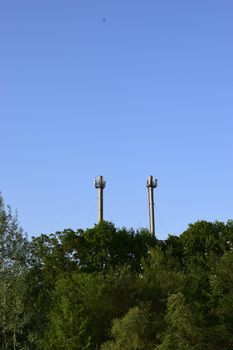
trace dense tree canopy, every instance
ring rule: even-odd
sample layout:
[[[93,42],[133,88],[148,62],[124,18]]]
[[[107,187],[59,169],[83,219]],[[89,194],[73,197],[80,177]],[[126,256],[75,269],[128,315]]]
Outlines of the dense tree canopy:
[[[171,234],[164,242],[152,237],[146,229],[135,231],[124,228],[118,229],[111,223],[103,221],[92,228],[85,230],[79,229],[75,231],[70,229],[48,235],[43,234],[29,240],[18,224],[17,215],[12,214],[11,208],[5,208],[2,198],[0,199],[0,349],[55,350],[121,350],[184,350],[188,349],[227,350],[233,349],[233,274],[233,222],[213,222],[199,221],[191,225],[178,237]]]

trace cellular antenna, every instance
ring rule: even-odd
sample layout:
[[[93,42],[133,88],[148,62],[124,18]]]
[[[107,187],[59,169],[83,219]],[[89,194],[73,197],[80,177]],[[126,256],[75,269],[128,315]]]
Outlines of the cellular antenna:
[[[98,176],[98,178],[94,180],[95,189],[96,187],[98,190],[98,222],[100,223],[103,219],[103,189],[104,189],[106,185],[106,181],[104,180],[103,176]]]
[[[157,179],[153,179],[153,177],[152,175],[148,177],[146,187],[147,185],[148,191],[149,209],[149,215],[150,227],[150,231],[151,235],[155,236],[155,232],[154,215],[154,198],[153,191],[155,190],[153,189],[157,187]]]

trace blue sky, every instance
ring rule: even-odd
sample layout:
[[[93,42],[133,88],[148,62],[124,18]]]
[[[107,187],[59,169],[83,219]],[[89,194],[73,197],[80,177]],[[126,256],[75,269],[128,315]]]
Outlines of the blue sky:
[[[224,221],[233,218],[233,166],[232,159],[233,137],[233,4],[232,0],[159,0],[2,0],[0,6],[0,140],[1,157],[0,189],[6,202],[18,211],[21,224],[30,236],[53,232],[67,228],[91,227],[97,220],[97,193],[93,185],[94,176],[103,175],[108,183],[105,190],[105,218],[114,222],[117,227],[147,227],[148,221],[146,178],[151,174],[158,179],[158,187],[155,191],[156,213],[156,233],[159,238],[166,238],[169,233],[180,234],[186,229],[188,224],[199,219]]]

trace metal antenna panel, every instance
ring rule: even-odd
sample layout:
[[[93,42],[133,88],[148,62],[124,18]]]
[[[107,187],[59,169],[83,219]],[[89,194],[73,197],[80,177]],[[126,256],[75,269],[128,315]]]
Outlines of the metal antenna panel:
[[[97,180],[95,177],[94,182],[95,189],[96,188],[100,188],[104,189],[106,186],[106,182],[103,177],[104,176],[98,176]]]
[[[147,180],[147,185],[146,183],[147,188],[156,188],[157,186],[158,181],[157,179],[153,179],[153,176],[149,176]]]

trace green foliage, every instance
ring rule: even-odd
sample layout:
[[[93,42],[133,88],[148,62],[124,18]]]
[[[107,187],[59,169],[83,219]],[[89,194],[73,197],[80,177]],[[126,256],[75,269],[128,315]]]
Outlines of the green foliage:
[[[54,294],[54,302],[53,307],[49,314],[49,320],[48,329],[42,343],[42,348],[48,349],[45,344],[49,344],[49,348],[60,349],[57,342],[61,342],[69,344],[84,344],[92,349],[98,348],[105,339],[107,339],[111,326],[112,319],[123,316],[134,303],[136,299],[136,286],[135,277],[129,269],[123,269],[116,273],[110,272],[107,274],[90,274],[77,272],[66,278],[58,279]],[[72,340],[72,333],[73,331],[74,340]],[[79,342],[75,337],[80,337]],[[73,349],[71,345],[68,349]]]
[[[194,255],[200,255],[207,256],[211,253],[215,255],[215,256],[219,256],[223,254],[225,243],[225,233],[226,229],[224,223],[218,222],[213,223],[204,221],[199,221],[194,224],[190,224],[188,229],[180,236],[180,241],[183,246],[185,258],[190,257]]]
[[[37,236],[29,242],[18,223],[17,215],[13,215],[10,208],[5,208],[2,198],[0,199],[0,350],[118,350],[187,350],[231,350],[233,346],[232,330],[233,326],[233,220],[226,223],[199,221],[193,224],[179,237],[170,235],[166,241],[158,241],[144,229],[135,232],[126,228],[118,229],[111,223],[104,221],[90,229],[76,231],[69,229],[54,234]]]
[[[113,339],[107,342],[101,346],[101,350],[122,350],[120,349],[129,350],[150,350],[154,349],[154,335],[153,328],[154,330],[153,319],[150,309],[149,305],[145,304],[141,304],[140,306],[136,306],[130,309],[126,315],[123,318],[114,320],[113,325],[111,330],[111,334]]]
[[[233,277],[232,273],[233,265],[233,251],[229,251],[222,256],[216,270],[212,275],[210,279],[212,288],[211,295],[211,299],[214,309],[215,323],[212,328],[212,332],[214,332],[215,336],[215,341],[217,348],[222,349],[233,349],[233,336],[232,332],[233,324]]]
[[[9,272],[5,272],[0,274],[0,301],[1,305],[0,312],[0,322],[1,332],[3,336],[2,341],[2,345],[4,349],[10,349],[15,348],[21,343],[23,339],[22,334],[26,325],[30,319],[30,315],[29,311],[27,307],[26,298],[26,285],[25,280],[23,276],[15,276]]]
[[[87,317],[85,314],[84,309],[77,297],[77,290],[72,282],[65,279],[58,280],[54,294],[54,305],[48,316],[49,323],[43,339],[39,344],[41,349],[48,350],[52,349],[56,350],[63,349],[70,350],[81,349],[86,350],[90,348],[90,337],[87,331]]]
[[[186,303],[183,293],[178,292],[177,294],[173,294],[169,296],[167,304],[167,315],[166,313],[167,328],[166,332],[161,344],[155,348],[158,350],[171,350],[175,349],[180,350],[197,349],[201,349],[201,333],[199,329],[195,325],[195,315],[193,311],[191,306]]]
[[[9,270],[14,271],[18,273],[22,273],[25,269],[27,267],[29,246],[28,242],[27,237],[23,235],[23,230],[19,227],[17,214],[13,215],[10,207],[8,206],[6,210],[4,204],[2,197],[0,196],[0,271]]]
[[[121,266],[131,266],[132,269],[136,271],[140,271],[141,265],[141,259],[147,255],[149,248],[155,245],[156,241],[149,233],[150,232],[144,230],[134,233],[132,230],[128,231],[124,228],[120,230],[115,228],[115,226],[111,223],[102,221],[93,228],[85,231],[79,231],[73,250],[69,250],[76,258],[81,270],[89,273],[96,272],[105,272],[111,269],[115,269]]]
[[[26,335],[22,335],[25,326],[29,320],[29,313],[26,301],[26,292],[27,288],[26,281],[26,277],[28,270],[29,250],[29,246],[26,235],[24,236],[21,228],[19,227],[17,215],[13,215],[10,207],[8,207],[6,211],[1,195],[0,198],[0,306],[0,334],[1,332],[0,345],[0,349],[16,349],[19,345],[24,343]]]
[[[157,312],[162,311],[166,308],[166,301],[168,296],[179,288],[183,282],[184,274],[181,269],[179,262],[174,258],[172,250],[169,246],[166,251],[162,251],[160,247],[152,249],[146,259],[144,259],[142,264],[143,268],[143,278],[140,279],[139,285],[143,299],[152,302],[156,308]]]

